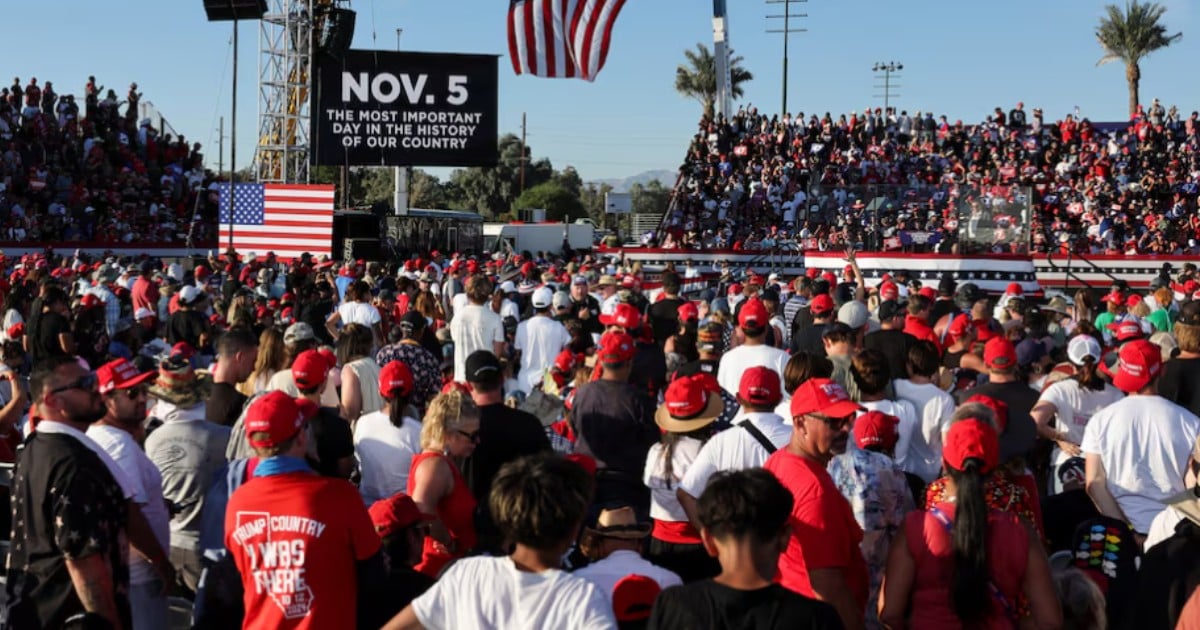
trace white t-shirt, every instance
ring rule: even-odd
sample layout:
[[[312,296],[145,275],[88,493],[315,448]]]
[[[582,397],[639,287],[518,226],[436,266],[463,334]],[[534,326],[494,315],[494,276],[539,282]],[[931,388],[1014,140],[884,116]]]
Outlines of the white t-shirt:
[[[370,327],[381,322],[381,317],[376,307],[368,303],[358,302],[347,302],[342,304],[338,307],[336,312],[340,315],[342,327],[354,323]]]
[[[511,300],[506,298],[502,300],[499,314],[502,320],[506,319],[508,317],[513,317],[517,322],[521,320],[519,308],[517,304]]]
[[[672,466],[670,484],[667,480],[663,455],[664,447],[661,443],[653,444],[648,453],[643,475],[643,482],[651,491],[650,515],[652,519],[670,522],[683,522],[688,520],[687,516],[675,495],[686,472],[697,457],[703,445],[701,441],[691,437],[684,436],[679,438],[675,445],[671,459]]]
[[[268,384],[266,391],[282,391],[294,398],[301,396],[290,369],[283,369],[273,375]],[[334,383],[328,383],[321,395],[320,403],[322,407],[339,408],[340,403]]]
[[[1130,396],[1110,405],[1093,416],[1085,428],[1081,448],[1084,454],[1100,454],[1107,478],[1107,488],[1136,531],[1148,532],[1152,521],[1165,507],[1166,501],[1185,489],[1184,475],[1200,429],[1200,419],[1187,410],[1159,396]]]
[[[420,442],[421,422],[405,416],[401,429],[393,426],[387,413],[378,411],[360,417],[355,424],[353,439],[356,457],[361,472],[360,493],[368,506],[376,501],[406,490],[411,461],[414,455],[421,451]]]
[[[1164,509],[1153,519],[1143,546],[1143,553],[1149,551],[1153,546],[1166,540],[1175,534],[1176,526],[1188,517],[1169,505]]]
[[[762,467],[769,456],[767,450],[744,428],[737,426],[742,420],[749,420],[777,449],[785,447],[791,439],[792,429],[791,423],[773,413],[754,412],[738,415],[732,421],[732,427],[714,436],[703,446],[678,486],[693,497],[699,498],[706,487],[711,476],[719,471],[734,471]]]
[[[487,306],[473,304],[469,304],[456,312],[450,324],[451,335],[454,342],[455,380],[462,382],[466,381],[465,366],[466,358],[472,353],[479,350],[494,352],[494,343],[504,343],[505,337],[502,319]]]
[[[735,348],[722,356],[718,369],[717,379],[722,388],[732,396],[738,396],[741,377],[749,368],[761,366],[774,370],[780,378],[780,389],[786,399],[790,394],[783,389],[783,375],[789,356],[784,350],[764,345],[751,346],[743,345]]]
[[[1082,387],[1077,380],[1071,378],[1054,383],[1043,391],[1038,403],[1047,402],[1054,405],[1056,412],[1056,430],[1067,434],[1067,440],[1078,445],[1082,442],[1086,425],[1096,413],[1123,398],[1125,394],[1107,382],[1103,390],[1093,390]],[[1052,464],[1055,469],[1070,457],[1055,445],[1052,455]],[[1055,478],[1057,487],[1057,475],[1051,475]]]
[[[557,356],[570,341],[570,335],[562,323],[545,316],[536,316],[519,324],[515,336],[515,347],[521,351],[520,364],[521,368],[517,378],[521,388],[527,395],[541,381],[546,369],[552,366]]]
[[[67,424],[55,421],[43,420],[36,425],[36,430],[46,434],[53,433],[71,436],[76,439],[82,444],[97,454],[121,489],[123,497],[128,500],[134,500],[136,491],[133,480],[127,475],[122,467],[116,463],[106,450],[84,432],[82,432]],[[27,432],[30,425],[27,424]]]
[[[898,439],[894,454],[894,461],[903,469],[907,471],[909,466],[908,459],[910,446],[918,425],[917,415],[913,404],[905,400],[892,401],[888,400],[867,402],[860,401],[861,405],[869,411],[874,410],[897,417],[899,421],[897,427]]]
[[[608,598],[591,582],[562,571],[553,569],[538,573],[519,571],[509,557],[479,557],[461,559],[450,567],[430,589],[412,602],[414,612],[421,625],[432,630],[483,629],[524,630],[540,630],[554,628],[613,630],[616,624]]]
[[[458,313],[469,304],[469,299],[464,292],[459,292],[452,297],[450,302],[452,311],[452,316]]]
[[[92,424],[85,434],[106,451],[125,474],[130,483],[133,494],[132,500],[139,505],[156,538],[165,551],[170,546],[170,516],[163,498],[161,473],[129,433],[107,425]],[[131,584],[138,585],[150,583],[158,577],[148,562],[139,556],[131,555],[129,570]]]
[[[602,591],[610,602],[616,583],[623,578],[632,575],[639,575],[651,578],[663,589],[682,584],[682,580],[676,573],[653,564],[634,551],[628,550],[616,550],[603,559],[589,564],[573,572],[575,576],[589,581]]]
[[[897,379],[893,383],[897,398],[910,403],[917,414],[917,423],[916,430],[912,432],[905,464],[902,468],[906,471],[921,477],[927,484],[941,475],[943,439],[950,426],[950,422],[956,407],[953,397],[933,384],[915,384],[907,379]]]

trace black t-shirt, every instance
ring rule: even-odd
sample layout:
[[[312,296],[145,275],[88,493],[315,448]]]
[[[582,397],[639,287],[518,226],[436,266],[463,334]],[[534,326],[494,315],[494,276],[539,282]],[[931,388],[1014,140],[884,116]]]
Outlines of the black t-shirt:
[[[200,347],[199,339],[207,330],[207,325],[202,313],[190,310],[178,310],[168,319],[168,343],[175,344],[181,342],[186,342],[196,349]]]
[[[1043,497],[1041,501],[1042,518],[1046,537],[1048,539],[1047,552],[1052,553],[1065,550],[1072,551],[1075,543],[1073,537],[1078,525],[1100,515],[1093,502],[1083,488],[1063,492],[1055,495]]]
[[[970,395],[984,395],[1003,402],[1007,404],[1007,424],[999,437],[1000,447],[1000,462],[1007,462],[1016,457],[1028,457],[1036,441],[1036,425],[1029,413],[1039,398],[1039,393],[1023,382],[994,383],[987,382],[971,390]]]
[[[128,568],[124,556],[127,505],[120,487],[97,454],[69,435],[37,431],[29,438],[19,455],[12,493],[15,519],[7,575],[8,628],[42,628],[61,627],[66,619],[84,611],[66,568],[66,556],[77,558],[100,553],[111,570],[118,611],[126,628],[130,626],[130,612],[128,598]]]
[[[56,312],[50,311],[42,314],[38,321],[37,331],[31,340],[32,342],[31,351],[32,357],[35,362],[47,357],[64,355],[67,353],[62,349],[58,335],[70,332],[70,325],[66,318]]]
[[[635,354],[629,382],[641,388],[656,399],[658,391],[666,387],[666,357],[661,345],[637,341],[635,349]]]
[[[641,477],[649,448],[659,440],[659,430],[653,419],[655,407],[643,390],[624,382],[598,380],[581,386],[576,392],[573,407],[574,422],[581,442],[586,446],[587,451],[603,463],[602,467]]]
[[[831,605],[800,595],[777,584],[750,591],[735,589],[709,579],[687,585],[668,588],[658,596],[647,625],[648,630],[687,628],[691,630],[709,629],[714,630],[794,630],[841,629],[843,625],[836,611]]]
[[[1200,358],[1189,359],[1173,358],[1163,366],[1163,370],[1158,382],[1158,391],[1161,396],[1189,410],[1194,414],[1200,414]]]
[[[660,347],[672,335],[676,332],[679,326],[678,317],[678,308],[687,302],[680,298],[665,298],[651,305],[647,312],[655,341]]]
[[[360,593],[357,626],[361,628],[381,628],[415,599],[426,592],[435,582],[435,580],[408,567],[392,567],[391,573],[385,581],[377,585],[371,585],[364,587],[367,593]]]
[[[899,379],[908,378],[907,367],[907,356],[909,349],[918,341],[913,335],[906,333],[901,330],[890,329],[886,330],[882,329],[868,334],[864,337],[864,348],[876,350],[882,353],[887,360],[891,379]]]
[[[791,349],[793,354],[797,353],[801,351],[806,351],[813,355],[822,357],[826,355],[822,337],[829,327],[829,323],[814,323],[808,327],[800,330],[791,340]]]
[[[353,436],[350,423],[339,416],[336,408],[322,407],[316,415],[310,420],[320,462],[312,466],[321,476],[342,478],[338,467],[339,460],[354,455]]]
[[[1140,568],[1132,581],[1136,583],[1135,599],[1126,609],[1126,628],[1175,628],[1184,605],[1194,590],[1200,586],[1200,527],[1186,518],[1176,526],[1174,535],[1150,548],[1143,557]]]
[[[326,318],[334,311],[333,301],[329,300],[319,300],[312,302],[306,303],[301,310],[300,314],[299,321],[309,324],[313,330],[316,337],[323,343],[331,343],[331,339],[328,332],[325,327]]]
[[[492,480],[504,464],[524,456],[550,450],[549,439],[540,421],[532,414],[498,403],[480,407],[479,443],[464,467],[464,474],[477,500],[481,503],[486,503]]]
[[[206,400],[206,420],[215,424],[232,427],[240,415],[247,398],[246,396],[236,390],[234,386],[228,383],[213,383],[210,397]]]

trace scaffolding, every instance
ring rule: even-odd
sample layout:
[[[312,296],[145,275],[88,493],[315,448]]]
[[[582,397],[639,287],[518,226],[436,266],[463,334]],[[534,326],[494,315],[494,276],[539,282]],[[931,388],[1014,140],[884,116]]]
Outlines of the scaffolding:
[[[310,91],[316,34],[321,32],[324,8],[332,5],[334,0],[269,0],[268,12],[260,22],[259,89],[259,139],[253,167],[257,181],[264,183],[309,183]]]

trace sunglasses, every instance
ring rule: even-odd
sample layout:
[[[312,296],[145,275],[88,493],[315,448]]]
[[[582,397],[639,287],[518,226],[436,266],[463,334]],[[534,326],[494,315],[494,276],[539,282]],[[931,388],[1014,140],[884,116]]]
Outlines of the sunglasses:
[[[130,400],[135,400],[148,397],[148,390],[143,387],[132,388],[123,390]]]
[[[848,416],[840,418],[835,418],[817,414],[808,414],[810,417],[818,419],[825,423],[832,431],[839,431],[847,427],[853,419],[853,416]]]
[[[72,390],[94,391],[97,387],[98,381],[96,374],[91,371],[76,380],[57,388],[50,390],[49,394],[57,394]]]
[[[479,444],[480,440],[480,431],[478,430],[469,433],[461,430],[456,430],[456,432],[473,443]]]

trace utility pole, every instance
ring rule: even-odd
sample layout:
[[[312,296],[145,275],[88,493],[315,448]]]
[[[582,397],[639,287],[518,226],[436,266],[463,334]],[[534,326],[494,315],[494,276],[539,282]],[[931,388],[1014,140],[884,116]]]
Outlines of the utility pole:
[[[411,166],[396,166],[394,170],[394,214],[398,216],[408,214],[409,206],[409,188],[411,172]],[[402,28],[396,28],[396,51],[400,53],[400,40],[403,30]]]
[[[520,160],[519,181],[519,194],[523,193],[525,188],[525,174],[526,152],[526,113],[523,111],[521,129]]]
[[[782,28],[766,29],[767,34],[783,34],[782,91],[782,102],[780,114],[780,120],[787,115],[789,48],[789,40],[791,35],[807,32],[807,28],[796,28],[791,26],[793,18],[808,18],[807,13],[791,13],[791,6],[795,4],[806,3],[808,0],[765,0],[768,5],[778,4],[782,5],[783,15],[766,15],[767,20],[778,19],[783,19]]]
[[[223,162],[224,140],[224,118],[223,116],[219,118],[218,141],[218,176],[223,175]]]
[[[887,117],[890,112],[890,100],[894,97],[899,97],[899,94],[893,94],[893,90],[902,86],[892,84],[892,75],[904,69],[904,65],[899,62],[892,61],[888,62],[878,62],[873,65],[872,71],[876,73],[875,80],[883,80],[883,85],[875,85],[875,89],[883,89],[883,95],[876,94],[875,97],[884,99],[884,113]],[[899,74],[895,78],[900,79]]]

